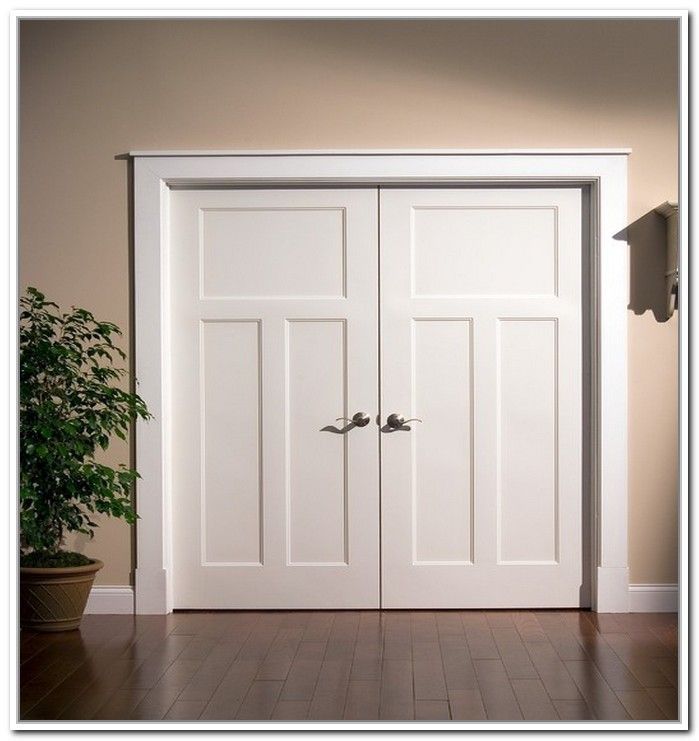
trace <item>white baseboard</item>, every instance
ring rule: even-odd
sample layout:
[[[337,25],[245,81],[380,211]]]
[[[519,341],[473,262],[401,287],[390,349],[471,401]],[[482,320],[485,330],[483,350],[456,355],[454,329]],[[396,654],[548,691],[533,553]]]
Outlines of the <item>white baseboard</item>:
[[[133,614],[134,610],[134,592],[132,586],[103,586],[99,585],[92,588],[85,610],[85,614]]]
[[[628,612],[675,612],[678,608],[678,590],[677,585],[667,584],[631,584],[628,588]],[[86,614],[134,614],[134,589],[129,586],[94,586],[91,591],[85,611]]]
[[[678,588],[676,584],[629,584],[629,612],[676,612],[678,608]]]

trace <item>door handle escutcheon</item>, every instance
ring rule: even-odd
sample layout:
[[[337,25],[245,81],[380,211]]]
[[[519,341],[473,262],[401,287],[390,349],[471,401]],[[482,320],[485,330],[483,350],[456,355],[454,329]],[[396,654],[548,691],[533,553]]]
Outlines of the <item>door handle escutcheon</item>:
[[[388,426],[394,429],[398,429],[404,426],[410,422],[422,422],[422,420],[418,418],[405,419],[404,415],[397,413],[393,413],[388,416],[387,421]]]
[[[352,423],[358,427],[363,427],[369,424],[371,418],[367,413],[363,412],[356,412],[352,418],[342,417],[336,419],[336,421],[344,421]]]

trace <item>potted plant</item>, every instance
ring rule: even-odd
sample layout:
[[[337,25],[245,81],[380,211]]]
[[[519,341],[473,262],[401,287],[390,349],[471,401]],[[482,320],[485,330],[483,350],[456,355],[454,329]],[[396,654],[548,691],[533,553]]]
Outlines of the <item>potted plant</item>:
[[[139,474],[126,466],[112,468],[97,459],[109,445],[113,435],[125,440],[130,424],[137,418],[148,419],[150,415],[142,398],[123,389],[123,380],[128,372],[117,364],[127,357],[113,342],[121,333],[116,324],[96,320],[88,310],[73,307],[70,312],[60,313],[59,307],[32,286],[20,300],[19,348],[20,352],[19,406],[20,424],[19,526],[20,530],[20,622],[22,627],[46,632],[78,628],[95,575],[103,562],[63,549],[66,533],[94,534],[96,514],[117,517],[133,524],[137,517],[131,502],[132,485]]]

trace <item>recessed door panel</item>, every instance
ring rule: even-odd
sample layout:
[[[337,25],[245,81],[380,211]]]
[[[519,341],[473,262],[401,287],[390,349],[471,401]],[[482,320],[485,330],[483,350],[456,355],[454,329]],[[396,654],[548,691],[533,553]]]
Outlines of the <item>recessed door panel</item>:
[[[500,319],[497,326],[498,414],[497,442],[498,446],[497,479],[498,518],[497,523],[498,563],[556,563],[558,559],[558,450],[557,419],[558,381],[556,371],[557,347],[557,319]]]
[[[287,496],[289,562],[293,564],[313,563],[348,564],[346,501],[348,477],[347,444],[349,434],[318,433],[328,424],[328,409],[346,409],[346,394],[345,383],[347,364],[345,349],[345,320],[295,320],[287,323]]]
[[[322,207],[260,204],[255,206],[202,207],[199,212],[200,240],[201,296],[205,298],[326,297],[343,297],[345,292],[345,207]]]
[[[556,293],[557,263],[557,206],[499,205],[487,204],[430,206],[416,205],[412,209],[413,296],[551,295]]]
[[[201,501],[202,562],[209,564],[260,564],[263,556],[261,451],[260,440],[261,425],[260,392],[259,325],[258,321],[207,321],[200,324],[200,361],[201,383],[200,413],[202,432],[200,451],[202,472],[200,493]]]
[[[413,558],[416,563],[469,563],[472,559],[472,516],[473,464],[472,455],[473,423],[471,355],[471,324],[469,320],[420,319],[413,322],[412,361],[414,365],[414,404],[431,423],[415,423],[412,437],[413,447]],[[444,487],[445,479],[451,483]]]

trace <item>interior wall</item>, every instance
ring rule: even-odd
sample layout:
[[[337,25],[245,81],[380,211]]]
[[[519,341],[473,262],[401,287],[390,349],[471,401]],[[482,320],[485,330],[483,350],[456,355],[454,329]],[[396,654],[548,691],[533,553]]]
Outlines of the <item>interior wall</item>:
[[[665,322],[659,303],[662,299],[664,234],[653,207],[678,196],[678,25],[668,20],[498,20],[359,21],[253,20],[21,21],[20,39],[20,289],[33,284],[64,306],[81,305],[122,326],[128,348],[132,315],[131,267],[127,161],[115,157],[132,149],[260,149],[630,147],[629,234],[631,257],[629,324],[629,395],[630,568],[633,583],[675,583],[677,579],[677,318]],[[106,561],[97,583],[121,585],[132,579],[133,549],[128,527],[108,521],[92,542],[78,541],[77,547]],[[117,441],[107,456],[113,462],[129,461],[129,447]]]

